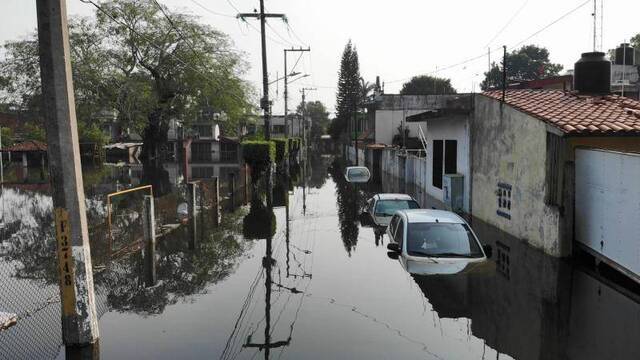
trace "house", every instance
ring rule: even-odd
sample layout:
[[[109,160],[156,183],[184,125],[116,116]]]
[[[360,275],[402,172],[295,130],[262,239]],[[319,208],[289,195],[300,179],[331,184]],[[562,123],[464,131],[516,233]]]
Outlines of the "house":
[[[367,112],[366,119],[358,124],[358,128],[359,140],[381,144],[391,145],[395,143],[406,148],[413,148],[420,147],[418,139],[420,131],[418,122],[411,123],[403,121],[408,117],[430,110],[440,109],[445,107],[447,100],[452,98],[455,95],[410,95],[388,94],[380,94],[375,96],[366,105]],[[404,127],[405,136],[401,136]]]
[[[574,84],[576,91],[516,89],[506,90],[505,94],[498,90],[486,92],[476,98],[475,114],[471,127],[472,178],[471,211],[472,215],[554,256],[566,256],[579,248],[608,262],[625,273],[640,274],[640,264],[635,256],[640,250],[640,242],[637,237],[640,230],[640,210],[637,206],[640,201],[640,188],[637,183],[640,173],[640,102],[610,94],[610,63],[604,59],[604,53],[586,53],[576,65]],[[580,66],[586,62],[591,66],[588,70]]]
[[[426,177],[423,186],[428,195],[439,201],[445,202],[452,195],[460,197],[460,205],[453,206],[453,210],[461,210],[468,213],[470,209],[470,188],[471,184],[470,177],[470,124],[473,116],[474,94],[462,94],[444,98],[444,102],[441,107],[406,117],[407,125],[420,124],[426,136]],[[459,193],[459,189],[451,190],[451,185],[446,183],[446,175],[457,177],[462,183],[462,193]],[[454,195],[450,192],[457,191]]]
[[[296,114],[287,114],[287,124],[285,124],[285,119],[284,115],[275,115],[271,116],[271,137],[285,137],[285,130],[288,130],[288,137],[303,137],[305,131],[309,132],[310,126],[310,119],[311,118],[307,117],[306,126],[303,130],[302,123],[303,118],[302,115]]]

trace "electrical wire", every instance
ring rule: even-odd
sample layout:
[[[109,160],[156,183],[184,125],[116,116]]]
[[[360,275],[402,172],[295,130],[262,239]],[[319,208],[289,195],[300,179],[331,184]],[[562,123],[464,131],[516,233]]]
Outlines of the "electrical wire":
[[[195,0],[189,0],[207,12],[214,15],[230,18],[235,18],[235,16],[214,11],[208,8],[203,5],[199,1]]]
[[[515,48],[539,34],[567,17],[583,7],[593,0],[586,0],[554,20],[543,27],[517,43],[513,44],[510,48]],[[424,73],[426,75],[430,75],[439,73],[443,71],[451,69],[477,60],[485,57],[488,53],[484,52],[483,53],[468,59],[443,67],[439,68],[435,71]],[[411,77],[406,77],[404,78],[390,81],[386,81],[386,83],[395,83],[411,79]],[[497,51],[503,48],[502,46],[492,49],[492,51]]]
[[[485,48],[489,47],[497,37],[501,35],[509,26],[515,19],[526,6],[530,0],[526,0],[518,9],[507,22],[491,39],[485,46]]]

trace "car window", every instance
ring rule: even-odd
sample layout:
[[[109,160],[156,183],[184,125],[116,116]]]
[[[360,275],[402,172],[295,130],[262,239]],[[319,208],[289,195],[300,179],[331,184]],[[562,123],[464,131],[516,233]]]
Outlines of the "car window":
[[[398,223],[398,226],[395,232],[395,236],[394,237],[395,241],[399,243],[400,247],[402,248],[404,240],[404,222],[401,218]]]
[[[469,227],[465,224],[437,223],[413,223],[408,226],[407,246],[407,250],[410,255],[418,256],[463,257],[482,257],[483,254]]]
[[[418,203],[412,200],[404,200],[395,199],[391,200],[381,200],[376,203],[375,214],[377,216],[392,216],[395,212],[399,210],[412,209],[416,209],[420,208]]]
[[[368,181],[370,177],[370,173],[368,169],[363,167],[360,167],[356,168],[351,168],[347,170],[346,176],[348,181],[351,182],[366,182]]]
[[[389,233],[391,234],[392,238],[395,238],[395,234],[396,226],[398,222],[398,216],[394,216],[391,221],[389,225]]]

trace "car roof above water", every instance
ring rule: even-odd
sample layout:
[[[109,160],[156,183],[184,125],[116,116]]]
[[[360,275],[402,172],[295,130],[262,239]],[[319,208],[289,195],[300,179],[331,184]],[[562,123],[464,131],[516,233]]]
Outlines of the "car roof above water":
[[[402,213],[406,216],[409,223],[434,223],[438,222],[443,223],[453,223],[464,224],[465,222],[460,216],[452,212],[443,210],[421,209],[416,209],[412,210],[401,210],[397,212]]]
[[[410,196],[406,194],[396,193],[379,193],[381,194],[376,194],[375,197],[379,200],[412,200],[414,199]]]

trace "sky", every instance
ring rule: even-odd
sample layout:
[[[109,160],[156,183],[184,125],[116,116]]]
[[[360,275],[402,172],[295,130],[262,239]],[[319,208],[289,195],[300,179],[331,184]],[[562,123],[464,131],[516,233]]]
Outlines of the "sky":
[[[311,53],[304,53],[296,68],[291,70],[300,53],[288,53],[289,72],[295,71],[310,75],[293,83],[289,87],[289,108],[294,109],[301,100],[300,88],[316,88],[307,93],[307,101],[320,100],[333,113],[340,58],[345,45],[351,39],[359,54],[361,77],[373,83],[377,75],[385,85],[385,93],[398,93],[404,81],[412,76],[426,74],[449,78],[459,92],[477,91],[488,67],[488,49],[491,48],[491,61],[500,61],[503,44],[510,50],[526,44],[533,44],[548,48],[552,62],[561,64],[570,70],[583,52],[593,51],[593,0],[451,0],[445,1],[415,0],[264,0],[267,12],[286,13],[289,26],[279,19],[271,19],[267,28],[267,53],[270,82],[284,73],[283,48],[311,47]],[[235,18],[238,11],[249,12],[259,8],[259,0],[157,0],[172,11],[186,12],[198,16],[200,20],[228,34],[238,50],[244,52],[251,67],[246,78],[261,94],[262,82],[259,22],[253,18],[253,29]],[[637,16],[640,12],[640,1],[624,0],[597,0],[597,48],[610,49],[640,32]],[[37,29],[35,0],[0,0],[0,43],[26,37]],[[78,0],[66,0],[69,16],[91,16],[96,9]],[[283,85],[281,80],[270,87],[270,94],[274,103],[273,114],[283,114]],[[555,21],[576,8],[573,12],[550,26]],[[476,58],[464,64],[455,65]]]

